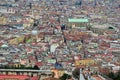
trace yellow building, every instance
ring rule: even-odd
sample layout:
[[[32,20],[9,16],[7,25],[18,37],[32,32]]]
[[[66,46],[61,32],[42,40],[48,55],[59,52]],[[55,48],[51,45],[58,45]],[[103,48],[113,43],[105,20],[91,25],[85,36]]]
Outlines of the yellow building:
[[[23,36],[21,36],[17,38],[18,43],[19,43],[23,42],[25,37]]]
[[[0,19],[0,25],[4,25],[7,24],[7,18],[3,16],[1,16]]]
[[[29,21],[30,23],[34,23],[34,19],[30,18]]]
[[[82,44],[78,45],[77,49],[78,47],[78,50],[80,50],[82,49],[82,45],[80,45]]]
[[[25,37],[23,36],[22,36],[9,40],[9,44],[18,44],[22,42],[23,42]]]
[[[95,65],[96,63],[97,62],[93,59],[84,59],[82,60],[76,60],[75,63],[76,66],[86,66]]]
[[[9,39],[9,44],[18,44],[17,38],[15,38],[10,40]]]
[[[12,67],[15,68],[20,68],[22,66],[18,63],[14,63],[16,64],[9,64],[8,66],[12,68]]]

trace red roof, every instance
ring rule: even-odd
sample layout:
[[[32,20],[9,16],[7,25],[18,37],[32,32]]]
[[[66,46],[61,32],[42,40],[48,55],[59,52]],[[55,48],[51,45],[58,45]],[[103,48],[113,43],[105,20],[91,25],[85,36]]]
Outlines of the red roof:
[[[30,56],[29,59],[35,61],[37,60],[33,57],[31,56]]]
[[[62,28],[60,26],[56,26],[57,30],[58,29]]]
[[[42,62],[36,62],[36,65],[39,66],[43,66]]]
[[[4,45],[2,44],[4,43],[0,42],[0,46]]]
[[[40,79],[36,76],[34,76],[34,78],[33,76],[31,80],[38,80]]]
[[[14,79],[20,80],[24,80],[30,78],[29,76],[23,75],[0,75],[0,80],[11,79],[15,80]]]
[[[21,80],[30,79],[31,77],[31,80],[38,80],[40,79],[36,76],[32,77],[25,75],[0,75],[0,80],[10,79],[13,80]]]

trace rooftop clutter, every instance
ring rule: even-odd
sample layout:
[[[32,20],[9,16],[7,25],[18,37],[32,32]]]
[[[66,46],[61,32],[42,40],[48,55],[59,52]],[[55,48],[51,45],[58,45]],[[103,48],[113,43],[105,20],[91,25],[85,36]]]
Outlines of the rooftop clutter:
[[[0,67],[2,68],[6,67],[7,68],[15,68],[19,69],[22,68],[26,69],[31,68],[33,70],[34,66],[38,66],[39,69],[44,70],[50,69],[52,70],[53,68],[58,69],[64,69],[66,72],[71,73],[73,68],[75,67],[84,68],[90,67],[90,72],[95,72],[96,67],[97,67],[99,72],[99,66],[103,69],[107,67],[112,67],[114,72],[117,69],[116,66],[120,66],[119,60],[120,45],[119,47],[120,41],[120,29],[119,22],[120,18],[119,15],[120,11],[119,4],[116,4],[120,1],[118,0],[114,0],[113,2],[103,0],[99,1],[100,0],[80,0],[82,1],[74,0],[59,0],[55,1],[51,0],[21,0],[23,1],[19,0],[18,1],[14,0],[10,0],[9,4],[6,0],[1,3],[0,8]]]

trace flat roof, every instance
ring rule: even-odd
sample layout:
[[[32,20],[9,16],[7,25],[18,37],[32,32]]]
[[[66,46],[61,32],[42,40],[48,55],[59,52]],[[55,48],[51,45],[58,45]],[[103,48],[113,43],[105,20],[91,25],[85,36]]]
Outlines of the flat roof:
[[[89,22],[89,20],[84,18],[77,19],[75,18],[71,18],[73,19],[68,19],[68,22]]]

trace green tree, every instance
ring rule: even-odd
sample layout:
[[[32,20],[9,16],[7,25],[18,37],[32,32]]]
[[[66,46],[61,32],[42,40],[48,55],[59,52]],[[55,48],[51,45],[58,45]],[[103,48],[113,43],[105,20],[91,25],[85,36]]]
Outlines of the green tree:
[[[62,80],[71,79],[71,76],[65,73],[66,74],[64,74],[58,79]]]
[[[39,70],[39,68],[36,64],[33,68],[33,69],[38,70]]]
[[[72,72],[72,76],[76,79],[80,79],[79,78],[80,73],[79,68],[78,68],[74,69],[74,71]]]
[[[108,77],[112,78],[113,80],[115,77],[113,72],[112,72],[108,74]]]

